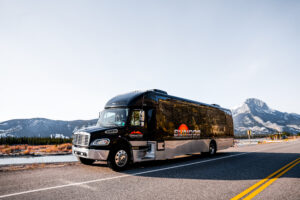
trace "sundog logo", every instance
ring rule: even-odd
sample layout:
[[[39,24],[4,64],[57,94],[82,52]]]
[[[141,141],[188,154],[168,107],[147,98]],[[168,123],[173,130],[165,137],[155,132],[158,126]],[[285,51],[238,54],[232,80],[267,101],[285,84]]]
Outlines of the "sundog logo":
[[[189,130],[187,126],[188,125],[182,124],[181,124],[178,129],[175,129],[174,132],[174,136],[177,137],[196,137],[198,136],[199,138],[201,131],[199,130]]]
[[[142,133],[139,131],[132,131],[129,135],[129,137],[134,138],[142,138],[143,137],[143,133]]]

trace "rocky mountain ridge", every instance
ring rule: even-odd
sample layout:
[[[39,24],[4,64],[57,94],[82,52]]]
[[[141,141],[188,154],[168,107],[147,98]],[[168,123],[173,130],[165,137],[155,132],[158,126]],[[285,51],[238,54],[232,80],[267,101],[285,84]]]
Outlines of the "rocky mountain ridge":
[[[33,118],[31,119],[16,119],[3,122],[0,123],[0,137],[5,137],[9,136],[18,137],[51,137],[66,138],[71,137],[73,132],[81,128],[89,126],[95,125],[98,119],[86,120],[63,121],[61,120],[53,120],[42,118]]]
[[[251,130],[255,134],[269,134],[279,132],[287,132],[295,134],[300,132],[300,115],[294,113],[290,113],[282,112],[272,109],[264,102],[258,99],[250,98],[245,101],[243,105],[237,108],[232,110],[233,117],[234,121],[235,133],[236,135],[245,134],[247,130]]]

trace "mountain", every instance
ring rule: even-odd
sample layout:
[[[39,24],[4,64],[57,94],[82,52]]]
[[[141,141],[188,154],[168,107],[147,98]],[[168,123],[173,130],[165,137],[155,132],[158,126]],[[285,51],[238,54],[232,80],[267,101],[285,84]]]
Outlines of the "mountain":
[[[246,130],[252,130],[252,133],[257,134],[267,134],[279,132],[288,132],[296,134],[300,132],[300,115],[292,113],[281,112],[270,108],[268,106],[266,103],[258,99],[252,98],[248,98],[242,106],[232,110],[232,112],[234,121],[235,135],[246,134]]]
[[[12,136],[17,137],[35,137],[33,136],[40,137],[71,137],[73,132],[81,128],[97,124],[97,119],[89,120],[62,121],[58,120],[53,120],[42,118],[34,118],[32,119],[16,119],[3,122],[0,123],[0,137]]]

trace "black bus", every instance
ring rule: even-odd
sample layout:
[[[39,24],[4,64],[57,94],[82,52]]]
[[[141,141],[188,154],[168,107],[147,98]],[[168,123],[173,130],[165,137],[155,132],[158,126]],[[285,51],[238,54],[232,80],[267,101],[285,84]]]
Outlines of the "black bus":
[[[101,112],[96,126],[86,128],[78,131],[73,134],[73,152],[83,164],[91,164],[97,160],[107,161],[108,166],[117,171],[125,169],[132,162],[141,162],[145,161],[170,159],[181,155],[197,153],[204,153],[213,155],[219,150],[233,146],[233,136],[234,136],[232,115],[230,110],[221,107],[215,104],[207,104],[194,101],[169,95],[165,91],[154,89],[145,91],[137,91],[119,95],[109,100],[105,106],[105,109]]]

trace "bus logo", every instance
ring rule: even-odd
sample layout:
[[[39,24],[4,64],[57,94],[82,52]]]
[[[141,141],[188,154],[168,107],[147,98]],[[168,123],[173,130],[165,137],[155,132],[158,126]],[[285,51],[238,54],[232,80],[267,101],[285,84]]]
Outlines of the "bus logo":
[[[174,136],[177,137],[196,137],[198,136],[199,138],[201,131],[199,130],[189,130],[188,126],[185,124],[181,124],[178,129],[175,129],[174,132]]]
[[[143,135],[140,131],[133,131],[129,134],[138,134]]]
[[[139,131],[132,131],[129,135],[129,137],[134,138],[142,138],[143,137],[143,133],[142,133]]]

